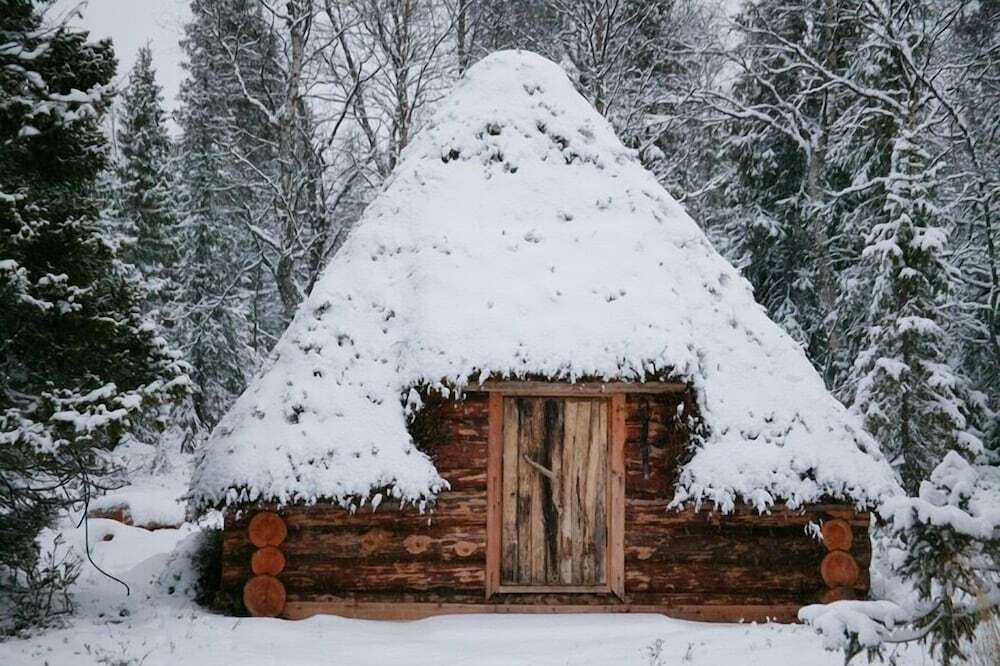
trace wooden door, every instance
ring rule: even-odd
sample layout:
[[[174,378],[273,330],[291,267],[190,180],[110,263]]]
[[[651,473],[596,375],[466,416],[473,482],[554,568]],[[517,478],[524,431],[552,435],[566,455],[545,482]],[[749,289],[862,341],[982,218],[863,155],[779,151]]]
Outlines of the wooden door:
[[[534,589],[553,587],[562,590],[591,591],[608,590],[608,539],[609,401],[605,398],[533,397],[507,396],[503,398],[503,443],[501,481],[501,560],[500,585],[510,592],[521,586]]]

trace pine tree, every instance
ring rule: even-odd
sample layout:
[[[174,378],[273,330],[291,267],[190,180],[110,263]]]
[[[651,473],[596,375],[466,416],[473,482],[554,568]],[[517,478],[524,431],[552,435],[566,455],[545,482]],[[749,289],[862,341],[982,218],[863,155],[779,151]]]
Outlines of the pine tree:
[[[126,241],[124,245],[123,259],[137,267],[143,276],[146,288],[159,304],[169,299],[173,281],[171,273],[175,268],[178,257],[174,239],[177,232],[175,186],[171,171],[172,160],[170,139],[166,129],[161,90],[156,82],[151,50],[146,46],[139,49],[137,60],[122,96],[116,138],[119,154],[117,165],[116,210]]]
[[[929,4],[904,0],[870,0],[863,15],[869,40],[859,57],[867,60],[862,83],[870,90],[878,90],[879,106],[870,97],[859,101],[856,132],[867,137],[880,159],[871,165],[880,170],[865,174],[874,185],[861,209],[871,221],[860,274],[868,307],[860,335],[860,350],[854,370],[855,383],[854,406],[900,472],[904,488],[912,495],[949,450],[960,449],[980,454],[981,445],[974,426],[977,407],[965,378],[952,367],[952,344],[944,323],[951,268],[947,259],[951,227],[941,195],[943,162],[935,157],[945,148],[935,145],[933,129],[940,121],[938,106],[930,103],[925,74],[915,63],[928,61],[926,32],[934,25]]]
[[[88,43],[86,33],[43,25],[37,1],[5,0],[0,6],[0,200],[0,589],[16,628],[28,621],[41,621],[56,608],[32,605],[32,600],[53,599],[67,579],[58,572],[43,572],[35,536],[65,508],[83,503],[98,489],[109,484],[109,449],[143,418],[155,418],[155,407],[187,390],[183,368],[142,312],[98,217],[97,176],[106,165],[107,143],[98,123],[111,98],[115,59],[109,42]]]

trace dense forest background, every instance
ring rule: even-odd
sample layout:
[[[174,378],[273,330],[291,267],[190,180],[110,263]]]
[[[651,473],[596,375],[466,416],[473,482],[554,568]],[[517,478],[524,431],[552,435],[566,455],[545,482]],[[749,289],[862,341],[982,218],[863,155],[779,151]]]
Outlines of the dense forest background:
[[[1000,205],[1000,3],[957,0],[749,1],[730,19],[721,5],[660,0],[292,0],[195,0],[182,45],[188,57],[175,142],[168,137],[148,53],[137,65],[117,106],[114,168],[107,174],[107,219],[126,258],[145,279],[150,313],[193,369],[193,429],[210,429],[252,375],[433,106],[469,65],[491,50],[532,49],[562,64],[577,87],[750,280],[761,304],[803,346],[835,395],[859,411],[898,466],[911,493],[950,448],[981,449],[1000,390],[1000,283],[996,245],[997,209]]]
[[[101,457],[126,431],[158,443],[166,461],[177,451],[194,451],[258,368],[438,100],[479,57],[501,48],[532,49],[561,64],[577,87],[753,285],[758,301],[803,347],[831,390],[864,419],[913,495],[950,450],[987,465],[1000,445],[1000,261],[997,256],[1000,194],[1000,1],[985,0],[746,0],[735,13],[718,3],[663,0],[194,0],[182,43],[187,67],[172,136],[148,49],[118,91],[112,88],[113,48],[60,26],[47,26],[30,1],[4,0],[0,46],[0,151],[0,307],[0,393],[4,513],[0,526],[13,535],[28,515],[35,531],[95,480],[108,478]],[[24,538],[5,564],[28,576],[38,562],[33,546]]]

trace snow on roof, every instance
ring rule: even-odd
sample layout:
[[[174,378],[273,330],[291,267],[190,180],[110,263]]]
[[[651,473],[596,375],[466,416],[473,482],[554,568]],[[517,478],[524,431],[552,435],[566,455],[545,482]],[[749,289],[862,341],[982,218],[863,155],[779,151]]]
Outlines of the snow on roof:
[[[539,375],[570,380],[585,376],[634,380],[664,371],[694,387],[706,433],[682,471],[679,500],[716,502],[725,511],[741,498],[762,508],[779,499],[798,504],[832,495],[860,504],[874,503],[898,487],[875,443],[826,389],[799,346],[774,323],[754,300],[749,284],[712,247],[701,230],[620,142],[609,124],[575,90],[559,66],[529,52],[495,52],[471,68],[402,155],[395,172],[323,275],[276,347],[268,368],[256,378],[213,433],[194,474],[191,497],[197,506],[263,501],[289,502],[382,500],[384,490],[400,501],[422,503],[447,487],[428,457],[416,449],[407,431],[406,402],[418,401],[413,385],[473,385],[489,377]]]

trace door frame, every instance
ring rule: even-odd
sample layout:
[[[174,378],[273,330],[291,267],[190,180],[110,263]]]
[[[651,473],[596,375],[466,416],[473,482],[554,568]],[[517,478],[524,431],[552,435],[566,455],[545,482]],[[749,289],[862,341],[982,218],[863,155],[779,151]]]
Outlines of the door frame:
[[[488,600],[496,594],[567,593],[613,594],[624,601],[625,470],[624,465],[626,398],[623,383],[595,384],[568,384],[533,382],[497,382],[481,388],[489,393],[488,410],[487,523],[486,576],[485,596]],[[609,428],[607,464],[606,503],[607,514],[606,565],[606,584],[597,586],[501,585],[502,483],[502,472],[504,412],[503,406],[505,397],[584,397],[607,397],[609,404]],[[661,384],[661,390],[671,390],[667,384]]]

